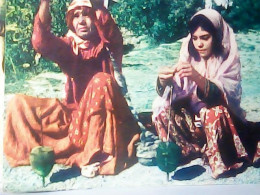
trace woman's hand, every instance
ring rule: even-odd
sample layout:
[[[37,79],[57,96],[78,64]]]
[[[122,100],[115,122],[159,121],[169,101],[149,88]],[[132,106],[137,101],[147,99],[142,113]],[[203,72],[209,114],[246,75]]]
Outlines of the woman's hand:
[[[192,67],[190,63],[186,63],[180,62],[177,67],[177,74],[178,74],[180,78],[189,77],[189,79],[190,79],[196,83],[201,90],[204,90],[205,86],[206,78],[204,77],[200,74]]]
[[[41,0],[41,1],[40,5],[39,10],[38,12],[40,21],[44,24],[48,24],[51,18],[50,11],[50,4],[51,0]]]
[[[92,7],[92,8],[96,10],[104,6],[103,4],[103,0],[90,0]]]
[[[160,71],[159,69],[159,74],[158,76],[160,84],[164,87],[168,84],[170,84],[172,81],[172,79],[174,75],[176,72],[176,66],[172,67],[163,67]]]
[[[180,78],[188,77],[192,80],[195,81],[196,79],[200,74],[192,67],[190,63],[188,63],[180,62],[179,64],[178,62],[177,71]]]

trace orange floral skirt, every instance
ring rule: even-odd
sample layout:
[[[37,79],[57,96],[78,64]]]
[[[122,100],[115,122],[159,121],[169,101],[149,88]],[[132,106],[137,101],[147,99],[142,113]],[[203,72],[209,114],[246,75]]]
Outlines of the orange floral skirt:
[[[106,175],[115,174],[121,171],[136,161],[135,154],[135,144],[139,139],[139,128],[125,100],[120,91],[119,87],[111,76],[105,73],[97,73],[89,83],[78,105],[66,105],[57,99],[49,98],[39,98],[23,95],[16,95],[9,103],[7,109],[6,122],[6,126],[4,138],[4,152],[10,166],[29,165],[29,156],[31,149],[39,145],[50,146],[54,149],[56,163],[68,165],[76,165],[80,167],[86,165],[104,160],[108,156],[113,158],[101,164],[99,173]]]

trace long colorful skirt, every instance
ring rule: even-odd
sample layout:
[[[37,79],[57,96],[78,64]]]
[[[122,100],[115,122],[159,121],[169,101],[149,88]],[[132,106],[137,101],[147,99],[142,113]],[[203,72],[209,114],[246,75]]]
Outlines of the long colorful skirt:
[[[158,134],[161,140],[165,141],[167,140],[175,142],[182,150],[182,157],[183,163],[201,156],[207,164],[208,163],[211,168],[213,178],[217,178],[230,170],[234,169],[236,170],[242,167],[244,163],[255,162],[259,161],[260,153],[259,128],[258,133],[250,131],[252,130],[241,128],[237,129],[227,108],[223,106],[217,106],[212,108],[203,108],[200,112],[200,126],[196,125],[195,116],[189,113],[186,108],[176,109],[171,109],[171,117],[169,121],[169,110],[167,109],[162,110],[153,120]]]
[[[109,74],[103,73],[97,73],[89,83],[78,105],[68,105],[63,103],[57,99],[49,98],[39,98],[22,95],[16,95],[9,103],[7,108],[6,123],[6,127],[4,137],[4,152],[10,166],[29,165],[29,154],[33,148],[40,145],[49,146],[54,149],[56,163],[68,165],[76,165],[80,167],[93,163],[101,161],[99,173],[105,175],[115,174],[121,171],[136,161],[135,154],[135,144],[139,139],[139,128],[125,100],[120,91],[120,89],[114,80]],[[101,162],[106,159],[105,163]]]

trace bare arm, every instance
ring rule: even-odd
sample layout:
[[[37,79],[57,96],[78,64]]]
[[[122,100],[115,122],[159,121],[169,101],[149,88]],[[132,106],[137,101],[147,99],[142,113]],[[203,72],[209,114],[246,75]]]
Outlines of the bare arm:
[[[39,10],[38,12],[40,21],[44,24],[47,25],[51,19],[50,10],[50,0],[41,0]]]
[[[37,15],[35,16],[34,27],[32,37],[32,45],[36,52],[40,53],[43,57],[47,58],[56,63],[59,65],[63,72],[70,74],[71,70],[71,68],[70,64],[72,63],[73,59],[73,55],[69,40],[70,39],[66,39],[58,37],[51,33],[51,24],[50,5],[50,1],[52,0],[41,0],[41,1]]]

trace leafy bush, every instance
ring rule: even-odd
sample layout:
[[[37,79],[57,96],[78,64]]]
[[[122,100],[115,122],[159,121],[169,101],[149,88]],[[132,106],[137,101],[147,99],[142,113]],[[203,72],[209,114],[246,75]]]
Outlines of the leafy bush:
[[[24,0],[7,0],[6,23],[6,39],[5,62],[6,82],[11,82],[18,79],[29,77],[42,71],[45,70],[60,71],[54,64],[47,60],[41,58],[39,63],[39,55],[37,55],[32,47],[31,43],[31,39],[33,28],[33,24],[34,18],[38,9],[39,4],[40,0],[32,0],[28,1]],[[51,7],[53,15],[52,16],[52,30],[55,34],[60,35],[64,34],[66,30],[65,18],[66,6],[67,1],[63,0],[52,0]]]
[[[222,10],[221,13],[227,22],[232,26],[235,31],[242,30],[246,30],[251,28],[255,28],[255,26],[260,25],[259,20],[260,22],[260,1],[258,0],[233,0],[233,5],[226,10]]]
[[[184,1],[172,0],[123,0],[116,4],[111,7],[111,12],[119,25],[128,29],[138,35],[144,34],[159,42],[168,42],[173,41],[183,36],[187,33],[187,22],[194,13],[199,9],[204,7],[203,0],[188,0]],[[31,42],[31,38],[33,27],[33,21],[39,6],[40,0],[8,0],[6,14],[6,45],[5,60],[6,82],[12,82],[14,80],[26,78],[45,70],[54,71],[60,71],[51,61],[38,57],[32,47]],[[234,0],[233,6],[227,10],[223,10],[222,14],[235,30],[250,28],[259,23],[260,19],[260,0]],[[52,31],[56,34],[60,36],[67,32],[67,28],[65,22],[65,14],[70,1],[66,0],[52,0],[51,6],[52,20]]]
[[[137,35],[145,34],[154,39],[158,42],[167,42],[175,40],[179,38],[187,33],[187,22],[190,18],[197,10],[197,9],[202,7],[203,0],[188,0],[184,1],[172,0],[128,0],[126,1],[122,1],[112,7],[111,11],[120,27],[124,27],[130,30]]]

